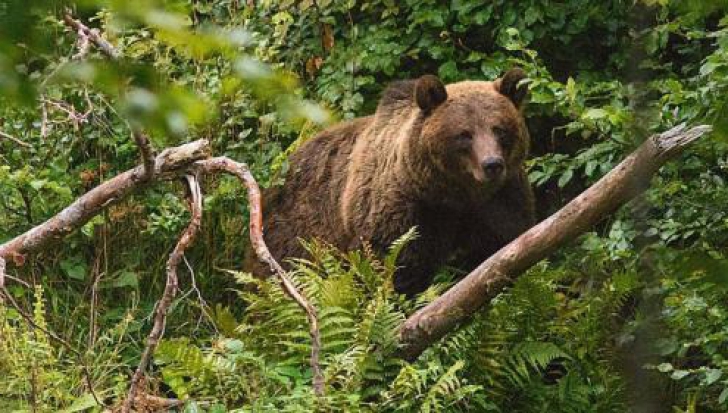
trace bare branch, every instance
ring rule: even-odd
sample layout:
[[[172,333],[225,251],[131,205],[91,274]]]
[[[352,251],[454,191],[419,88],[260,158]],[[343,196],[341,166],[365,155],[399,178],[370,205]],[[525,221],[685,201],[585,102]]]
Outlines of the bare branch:
[[[144,168],[144,174],[142,178],[145,180],[151,180],[155,173],[155,151],[150,141],[146,135],[140,131],[134,130],[132,133],[135,140],[139,148],[142,159],[142,164]]]
[[[17,145],[29,148],[31,147],[31,145],[7,133],[0,131],[0,138],[4,138],[9,140],[17,144]]]
[[[0,245],[0,257],[19,265],[24,262],[24,255],[38,251],[50,243],[66,236],[83,225],[106,208],[118,202],[135,191],[157,180],[168,179],[181,176],[194,162],[210,157],[210,146],[208,140],[199,140],[176,147],[166,149],[154,159],[155,180],[144,180],[145,166],[139,166],[114,177],[96,187],[77,199],[70,205],[53,217],[41,224],[5,243]]]
[[[313,382],[314,390],[317,395],[324,395],[324,382],[319,360],[321,345],[317,311],[297,289],[278,262],[273,257],[264,241],[262,219],[263,215],[260,190],[256,181],[245,164],[236,162],[226,157],[218,157],[198,162],[194,165],[202,172],[225,172],[233,175],[242,181],[247,189],[250,213],[250,235],[253,246],[259,259],[270,267],[271,271],[277,275],[285,292],[306,312],[309,324],[312,346],[310,362],[313,372]]]
[[[118,50],[107,41],[101,37],[97,29],[91,29],[79,21],[73,18],[69,12],[65,12],[63,16],[64,23],[81,37],[81,45],[83,45],[83,37],[88,39],[108,57],[113,59],[117,59],[121,56]],[[83,53],[82,47],[79,53]]]
[[[493,255],[440,297],[407,319],[400,330],[401,355],[408,359],[414,359],[429,346],[472,316],[478,310],[506,287],[512,284],[519,275],[567,242],[572,240],[647,188],[653,175],[666,161],[680,153],[686,146],[711,130],[710,126],[700,126],[687,130],[684,124],[665,132],[649,138],[634,152],[599,181],[556,213],[528,231]]]
[[[76,31],[79,37],[79,53],[73,58],[82,58],[87,52],[89,39],[94,44],[108,57],[115,60],[121,56],[118,51],[99,35],[98,30],[94,29],[90,29],[78,20],[73,19],[69,11],[64,14],[63,18],[66,25]],[[151,180],[154,174],[154,163],[155,151],[148,137],[140,130],[134,129],[132,132],[134,139],[140,151],[145,172],[143,176],[143,180]]]
[[[167,278],[165,287],[162,297],[158,302],[155,309],[154,322],[138,367],[132,378],[129,390],[122,409],[124,413],[129,412],[135,399],[138,385],[142,380],[154,353],[163,334],[166,322],[166,317],[169,307],[177,292],[178,286],[177,268],[182,260],[186,250],[194,240],[199,231],[202,215],[202,195],[197,178],[191,175],[186,175],[190,191],[189,206],[192,214],[190,222],[177,243],[167,262]]]

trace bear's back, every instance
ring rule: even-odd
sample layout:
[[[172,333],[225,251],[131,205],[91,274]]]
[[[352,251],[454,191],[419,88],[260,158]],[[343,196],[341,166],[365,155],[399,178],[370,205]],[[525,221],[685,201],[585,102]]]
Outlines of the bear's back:
[[[370,116],[338,124],[323,131],[307,141],[291,155],[284,185],[280,187],[273,187],[263,191],[263,205],[265,240],[274,257],[279,260],[288,257],[300,257],[305,255],[298,238],[310,239],[315,238],[339,247],[348,243],[349,234],[344,233],[339,210],[339,201],[350,155],[355,142],[372,121]],[[250,252],[246,258],[246,270],[259,274],[265,273],[268,269],[261,268]]]

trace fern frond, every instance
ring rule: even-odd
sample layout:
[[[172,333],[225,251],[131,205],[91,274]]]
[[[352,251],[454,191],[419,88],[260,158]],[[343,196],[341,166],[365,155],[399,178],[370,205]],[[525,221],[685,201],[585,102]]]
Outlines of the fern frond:
[[[399,256],[404,247],[410,242],[418,237],[418,235],[416,227],[412,227],[404,234],[392,243],[387,254],[384,259],[384,264],[387,269],[393,272],[396,268],[396,263]]]
[[[569,355],[562,351],[559,347],[552,343],[544,342],[527,342],[519,344],[511,350],[510,356],[506,362],[506,368],[510,373],[507,377],[514,386],[523,387],[532,377],[534,373],[540,373],[553,361],[557,359],[570,359]]]

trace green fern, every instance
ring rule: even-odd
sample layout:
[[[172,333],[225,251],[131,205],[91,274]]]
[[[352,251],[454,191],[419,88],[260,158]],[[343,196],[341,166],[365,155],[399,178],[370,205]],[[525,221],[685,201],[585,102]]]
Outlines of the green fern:
[[[518,387],[523,388],[531,380],[536,377],[540,380],[544,369],[553,361],[557,359],[570,359],[569,355],[562,351],[559,347],[552,343],[544,342],[527,342],[517,344],[511,351],[509,356],[505,364],[505,368],[508,373],[506,376],[512,385]]]
[[[412,227],[404,234],[392,243],[386,256],[383,261],[385,265],[386,269],[392,273],[396,270],[396,263],[399,256],[402,251],[406,246],[410,242],[418,237],[418,235],[416,227]]]

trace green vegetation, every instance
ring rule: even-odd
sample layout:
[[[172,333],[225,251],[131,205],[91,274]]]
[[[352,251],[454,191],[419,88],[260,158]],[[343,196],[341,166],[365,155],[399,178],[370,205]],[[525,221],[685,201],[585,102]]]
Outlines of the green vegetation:
[[[445,81],[494,78],[515,64],[527,70],[531,95],[526,111],[533,141],[530,177],[537,191],[542,219],[603,175],[647,136],[683,122],[713,124],[717,130],[661,171],[646,194],[520,278],[469,323],[410,363],[396,358],[396,329],[405,317],[442,293],[458,274],[443,273],[438,284],[411,302],[393,293],[391,285],[392,259],[378,260],[367,251],[339,252],[311,241],[312,261],[297,263],[292,278],[320,312],[326,396],[313,396],[306,317],[278,286],[238,272],[247,238],[247,208],[242,187],[225,177],[206,183],[203,229],[180,272],[180,292],[172,305],[164,336],[143,392],[186,401],[179,411],[420,411],[607,412],[638,411],[719,412],[728,410],[728,13],[726,1],[668,0],[539,0],[517,1],[435,0],[84,1],[74,6],[74,16],[99,30],[122,54],[112,61],[64,27],[61,13],[68,2],[10,0],[0,7],[0,243],[45,221],[92,187],[140,162],[131,129],[145,129],[158,149],[199,138],[210,139],[214,153],[247,163],[262,186],[281,184],[287,153],[330,121],[372,113],[378,94],[389,81],[435,72]],[[179,183],[158,184],[115,205],[57,245],[27,259],[23,267],[8,266],[7,292],[23,311],[22,315],[6,296],[0,305],[0,411],[102,411],[99,402],[118,407],[126,393],[152,323],[150,314],[164,287],[166,257],[189,220]]]

